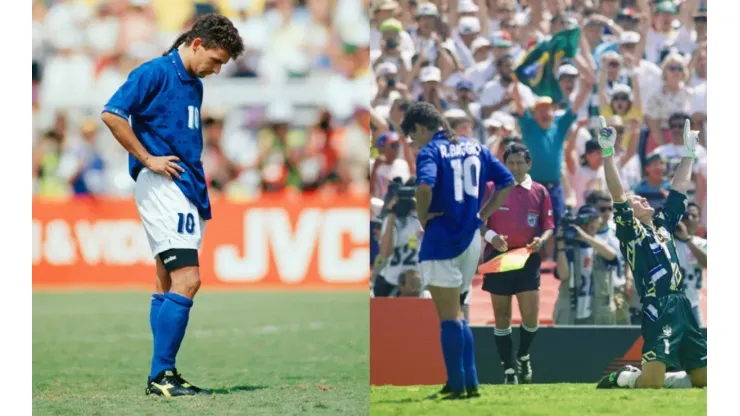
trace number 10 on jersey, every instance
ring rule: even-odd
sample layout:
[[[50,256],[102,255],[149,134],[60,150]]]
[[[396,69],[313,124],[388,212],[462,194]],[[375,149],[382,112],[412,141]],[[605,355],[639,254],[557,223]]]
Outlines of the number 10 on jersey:
[[[481,168],[481,164],[480,159],[476,156],[470,156],[463,160],[455,159],[450,161],[453,170],[454,180],[454,197],[456,201],[464,201],[464,193],[477,199],[479,196],[479,179]]]

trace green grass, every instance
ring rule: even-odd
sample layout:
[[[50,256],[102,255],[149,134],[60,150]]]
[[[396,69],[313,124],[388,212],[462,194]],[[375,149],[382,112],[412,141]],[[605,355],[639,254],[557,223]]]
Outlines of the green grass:
[[[532,416],[631,415],[648,415],[652,416],[669,415],[693,416],[707,414],[706,389],[676,390],[595,390],[595,384],[536,384],[532,385],[507,386],[501,385],[492,386],[488,385],[481,387],[482,397],[468,400],[439,402],[424,399],[439,390],[440,386],[404,387],[371,387],[370,403],[372,416],[401,415],[447,416],[452,415],[480,416],[501,415]]]
[[[178,355],[177,366],[186,379],[199,386],[217,389],[219,394],[207,397],[163,398],[144,395],[151,355],[151,334],[148,321],[149,293],[34,293],[33,301],[33,415],[304,415],[308,414],[361,415],[368,413],[368,362],[369,356],[368,299],[366,293],[296,293],[238,292],[238,293],[199,293],[190,317],[188,332]]]

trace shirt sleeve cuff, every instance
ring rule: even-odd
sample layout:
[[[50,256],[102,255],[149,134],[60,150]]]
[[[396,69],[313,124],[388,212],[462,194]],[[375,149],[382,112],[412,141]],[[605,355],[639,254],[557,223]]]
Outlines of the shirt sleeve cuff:
[[[104,108],[102,112],[105,113],[110,113],[118,116],[127,120],[129,119],[130,115],[129,113],[121,109],[109,106],[104,107]]]

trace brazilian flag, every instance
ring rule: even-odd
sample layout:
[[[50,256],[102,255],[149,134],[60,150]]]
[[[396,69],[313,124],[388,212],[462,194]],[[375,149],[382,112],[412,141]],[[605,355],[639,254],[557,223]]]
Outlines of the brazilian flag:
[[[520,82],[528,86],[537,96],[547,96],[552,98],[553,102],[561,102],[562,94],[555,76],[556,69],[564,59],[573,59],[577,53],[580,34],[580,28],[575,28],[561,31],[547,40],[539,42],[529,50],[515,72]]]

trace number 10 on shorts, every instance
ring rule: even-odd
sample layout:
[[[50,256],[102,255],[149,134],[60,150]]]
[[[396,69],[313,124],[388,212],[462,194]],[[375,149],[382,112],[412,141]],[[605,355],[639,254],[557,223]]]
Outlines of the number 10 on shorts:
[[[194,234],[195,228],[195,219],[193,213],[182,214],[184,213],[178,213],[178,221],[177,232],[181,234],[186,232],[189,234]]]

